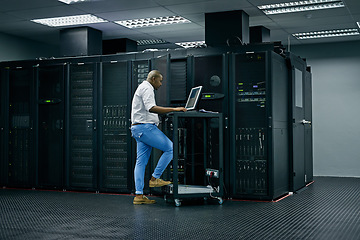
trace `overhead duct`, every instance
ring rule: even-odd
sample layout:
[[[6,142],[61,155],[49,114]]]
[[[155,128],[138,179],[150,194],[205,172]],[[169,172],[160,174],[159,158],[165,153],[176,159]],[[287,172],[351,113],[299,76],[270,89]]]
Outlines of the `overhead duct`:
[[[79,27],[77,28],[72,28],[64,29],[60,30],[60,35],[61,49],[60,51],[62,56],[68,56],[66,57],[75,56],[81,56],[98,55],[102,55],[102,32],[96,29],[88,27]]]
[[[252,26],[254,27],[250,27],[250,43],[263,43],[270,42],[270,29],[267,28],[263,26]]]
[[[234,11],[219,12],[209,13],[205,13],[205,43],[209,46],[228,46],[248,44],[249,42],[249,15],[242,10],[236,10]]]
[[[117,39],[103,40],[103,54],[105,55],[110,54],[114,54],[124,52],[136,52],[137,50],[137,42],[127,38],[120,38],[122,39]]]

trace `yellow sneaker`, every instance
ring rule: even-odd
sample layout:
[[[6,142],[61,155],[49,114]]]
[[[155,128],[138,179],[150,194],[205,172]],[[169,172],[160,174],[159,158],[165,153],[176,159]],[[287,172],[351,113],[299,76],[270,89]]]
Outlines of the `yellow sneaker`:
[[[151,200],[146,197],[147,196],[142,195],[142,198],[134,197],[133,203],[134,205],[147,204],[153,204],[157,202],[155,200]]]
[[[150,180],[149,183],[149,187],[160,187],[171,184],[171,182],[169,181],[165,181],[159,178],[157,179],[153,180],[155,181]]]

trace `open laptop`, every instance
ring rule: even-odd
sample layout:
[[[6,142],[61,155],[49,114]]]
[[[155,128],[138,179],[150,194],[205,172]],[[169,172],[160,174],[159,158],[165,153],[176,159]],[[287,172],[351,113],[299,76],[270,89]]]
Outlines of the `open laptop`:
[[[188,97],[185,107],[187,110],[188,111],[195,110],[198,103],[200,99],[202,88],[204,86],[198,86],[193,88],[192,88]]]

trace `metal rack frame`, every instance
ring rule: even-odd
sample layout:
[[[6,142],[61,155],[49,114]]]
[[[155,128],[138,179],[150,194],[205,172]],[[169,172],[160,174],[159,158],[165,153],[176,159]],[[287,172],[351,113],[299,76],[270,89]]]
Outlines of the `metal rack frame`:
[[[174,148],[173,166],[177,166],[178,166],[179,154],[179,136],[178,132],[179,124],[179,119],[183,118],[198,119],[202,119],[204,125],[203,129],[204,143],[204,172],[206,168],[207,148],[207,134],[206,130],[208,125],[208,121],[215,118],[219,120],[219,129],[218,127],[219,135],[219,170],[218,168],[219,176],[219,186],[216,192],[212,187],[208,186],[194,185],[180,185],[177,180],[179,175],[178,174],[178,167],[173,167],[173,175],[174,183],[170,185],[164,187],[165,195],[165,200],[169,197],[174,200],[176,206],[181,206],[181,200],[187,198],[202,198],[207,199],[208,197],[217,199],[219,204],[223,203],[222,197],[224,193],[223,186],[224,177],[223,172],[223,113],[205,113],[194,111],[189,112],[176,112],[169,115],[172,119],[173,142]]]

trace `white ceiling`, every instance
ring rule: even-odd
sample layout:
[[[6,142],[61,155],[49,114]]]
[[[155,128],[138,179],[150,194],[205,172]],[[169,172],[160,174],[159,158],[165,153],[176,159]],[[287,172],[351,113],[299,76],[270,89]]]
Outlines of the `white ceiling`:
[[[356,22],[360,22],[360,0],[343,0],[346,7],[333,9],[284,14],[274,15],[266,15],[255,6],[273,3],[287,2],[290,0],[98,0],[67,5],[56,0],[0,0],[0,32],[47,43],[58,45],[60,28],[56,28],[40,25],[29,20],[33,19],[85,14],[92,14],[105,19],[110,22],[86,25],[102,31],[103,39],[129,38],[136,41],[146,39],[161,39],[171,43],[187,41],[200,41],[205,40],[205,20],[204,13],[237,10],[243,10],[249,14],[250,26],[263,25],[271,30],[271,41],[280,41],[284,44],[288,44],[288,36],[292,44],[321,43],[327,42],[360,40],[360,35],[344,37],[303,40],[298,40],[291,36],[292,33],[347,28],[358,28]],[[178,15],[189,19],[193,23],[153,27],[131,30],[114,23],[112,21],[174,15]]]

